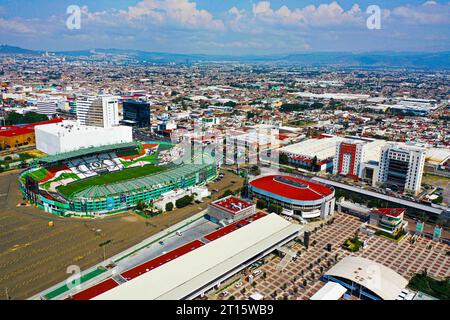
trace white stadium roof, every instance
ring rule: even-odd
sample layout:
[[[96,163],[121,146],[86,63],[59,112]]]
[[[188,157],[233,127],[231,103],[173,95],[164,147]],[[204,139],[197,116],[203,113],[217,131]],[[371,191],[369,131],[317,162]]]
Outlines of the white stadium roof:
[[[400,275],[391,269],[383,265],[368,259],[357,257],[345,257],[327,272],[325,276],[332,276],[347,279],[359,284],[372,291],[384,300],[395,300],[401,292],[407,285],[408,281]]]
[[[228,273],[232,273],[238,266],[261,253],[266,251],[285,239],[297,234],[300,229],[299,225],[293,224],[274,214],[270,214],[231,233],[209,243],[161,266],[98,296],[93,299],[102,300],[151,300],[155,299],[174,300],[193,298],[198,289],[208,286],[213,281]]]

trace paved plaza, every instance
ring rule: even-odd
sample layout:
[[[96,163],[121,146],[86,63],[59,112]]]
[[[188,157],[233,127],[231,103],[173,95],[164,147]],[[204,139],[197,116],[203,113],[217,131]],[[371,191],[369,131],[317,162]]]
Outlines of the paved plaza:
[[[312,233],[308,250],[300,243],[294,241],[287,245],[298,254],[298,258],[290,262],[281,271],[278,267],[282,259],[275,252],[265,258],[265,263],[258,269],[262,271],[255,279],[251,285],[247,280],[249,275],[256,270],[245,270],[222,285],[219,290],[208,294],[207,298],[228,299],[232,296],[238,300],[246,299],[255,292],[259,292],[267,299],[307,300],[317,292],[325,283],[319,279],[337,262],[348,255],[359,256],[370,259],[391,268],[409,280],[414,273],[427,269],[430,276],[440,279],[450,276],[450,257],[446,255],[450,249],[448,245],[423,238],[418,238],[414,243],[410,242],[414,237],[408,234],[400,243],[376,236],[369,236],[360,232],[358,237],[363,241],[368,239],[368,245],[355,254],[340,248],[346,239],[353,237],[360,228],[361,222],[358,218],[338,212],[331,224],[325,224]],[[331,253],[326,250],[326,244],[332,244]]]

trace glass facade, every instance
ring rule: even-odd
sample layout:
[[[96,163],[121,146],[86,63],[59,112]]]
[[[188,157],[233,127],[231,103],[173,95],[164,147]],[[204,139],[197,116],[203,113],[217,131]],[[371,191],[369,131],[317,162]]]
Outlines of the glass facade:
[[[123,102],[123,120],[135,122],[135,126],[141,128],[149,127],[151,120],[150,104],[148,102],[129,100]]]

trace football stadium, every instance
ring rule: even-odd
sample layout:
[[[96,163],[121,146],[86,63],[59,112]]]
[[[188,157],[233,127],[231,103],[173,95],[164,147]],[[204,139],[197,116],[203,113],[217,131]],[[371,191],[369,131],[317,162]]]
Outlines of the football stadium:
[[[29,169],[20,174],[19,184],[24,197],[40,208],[50,213],[62,216],[95,216],[116,213],[133,208],[140,202],[147,203],[159,198],[166,192],[180,188],[185,189],[204,184],[215,178],[217,174],[216,162],[211,157],[203,156],[201,161],[193,161],[193,163],[177,165],[173,164],[173,160],[179,157],[181,151],[176,147],[168,143],[144,143],[133,142],[83,149],[41,158]]]
[[[269,175],[252,180],[249,184],[251,195],[257,198],[263,199],[270,203],[280,205],[283,209],[283,214],[291,216],[296,215],[306,219],[317,218],[325,218],[334,213],[335,201],[335,192],[333,188],[308,180],[285,175]]]

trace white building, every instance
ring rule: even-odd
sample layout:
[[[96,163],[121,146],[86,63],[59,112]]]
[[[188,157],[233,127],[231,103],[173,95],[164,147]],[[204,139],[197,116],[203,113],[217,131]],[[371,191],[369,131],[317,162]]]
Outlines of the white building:
[[[82,126],[91,126],[107,128],[119,125],[118,97],[110,95],[102,95],[100,96],[80,96],[77,100],[77,116],[78,124]]]
[[[52,116],[56,113],[57,107],[57,101],[55,100],[40,100],[36,102],[37,112],[44,115],[51,117]]]
[[[161,132],[165,132],[172,131],[176,129],[177,129],[177,122],[168,115],[167,114],[163,114],[156,119],[158,120],[157,127],[157,131],[161,133]]]
[[[41,151],[50,155],[77,150],[83,148],[95,147],[112,144],[132,142],[132,127],[120,126],[106,128],[90,126],[80,126],[74,121],[64,121],[59,123],[43,125],[35,127],[36,144],[36,148]]]
[[[420,192],[426,154],[426,149],[410,146],[399,146],[392,144],[387,144],[382,150],[379,167],[378,182],[380,184],[386,183],[391,185],[395,185],[401,188],[402,190],[416,194]]]

